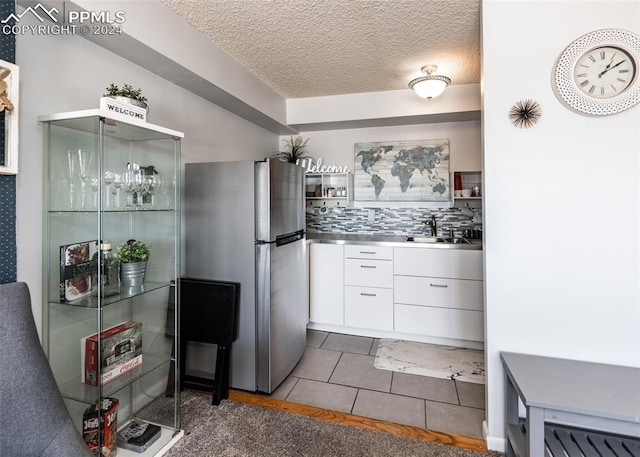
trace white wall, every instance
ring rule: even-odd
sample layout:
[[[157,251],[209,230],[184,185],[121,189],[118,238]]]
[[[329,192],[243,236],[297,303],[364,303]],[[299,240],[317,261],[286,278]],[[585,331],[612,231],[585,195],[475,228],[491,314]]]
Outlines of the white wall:
[[[640,1],[517,1],[483,0],[484,141],[485,207],[486,354],[488,361],[488,407],[489,447],[498,450],[504,445],[504,386],[499,351],[519,352],[640,367],[640,259],[639,248],[640,106],[610,117],[592,118],[576,114],[562,105],[552,92],[551,77],[554,62],[567,45],[583,34],[603,28],[620,28],[640,33]],[[518,100],[532,98],[541,103],[543,114],[539,124],[530,129],[516,129],[508,122],[507,111]]]
[[[17,247],[18,259],[17,272],[18,280],[27,282],[31,290],[33,311],[40,332],[42,304],[42,213],[43,209],[42,128],[37,122],[37,115],[96,108],[106,86],[111,82],[118,84],[128,83],[141,88],[149,100],[149,122],[185,132],[182,148],[184,162],[223,160],[260,159],[278,149],[278,136],[244,120],[79,37],[69,36],[25,36],[16,37],[17,63],[21,70],[20,123],[20,172],[17,178]],[[20,23],[29,21],[26,15]]]

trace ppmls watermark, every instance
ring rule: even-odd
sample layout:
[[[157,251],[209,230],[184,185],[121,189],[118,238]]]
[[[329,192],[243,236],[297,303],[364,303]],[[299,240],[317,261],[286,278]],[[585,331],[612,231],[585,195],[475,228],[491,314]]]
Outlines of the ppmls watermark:
[[[48,9],[40,3],[28,7],[18,14],[12,13],[0,21],[0,29],[4,35],[24,35],[28,34],[35,35],[118,35],[122,34],[122,25],[126,20],[124,11],[66,11],[66,2],[61,2],[62,11],[54,6]],[[35,25],[19,24],[26,15],[36,19],[40,23]]]

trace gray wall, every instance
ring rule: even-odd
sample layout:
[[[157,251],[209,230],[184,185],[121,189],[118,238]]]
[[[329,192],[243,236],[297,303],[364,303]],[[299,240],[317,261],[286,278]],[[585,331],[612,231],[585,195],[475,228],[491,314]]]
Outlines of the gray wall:
[[[36,119],[38,115],[97,108],[105,87],[112,82],[119,84],[128,83],[141,88],[149,100],[149,122],[184,132],[185,138],[182,146],[183,162],[252,159],[261,159],[279,148],[277,135],[260,128],[96,45],[76,36],[41,36],[22,35],[17,37],[17,62],[21,69],[20,170],[17,181],[17,253],[18,257],[17,278],[29,284],[32,294],[34,316],[40,325],[42,301],[42,213],[43,209],[42,130]],[[26,23],[31,19],[25,16],[22,21]]]

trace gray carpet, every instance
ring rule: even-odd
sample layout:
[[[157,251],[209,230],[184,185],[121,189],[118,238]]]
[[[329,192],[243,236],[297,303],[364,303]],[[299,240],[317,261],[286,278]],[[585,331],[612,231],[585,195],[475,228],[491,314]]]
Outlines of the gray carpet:
[[[269,408],[244,404],[225,400],[218,406],[211,406],[211,397],[205,394],[185,390],[182,399],[182,426],[186,435],[164,456],[215,457],[321,457],[343,456],[364,457],[396,457],[400,456],[439,457],[479,457],[488,455],[450,446],[427,442],[325,421]],[[504,454],[490,452],[488,456],[497,457]]]

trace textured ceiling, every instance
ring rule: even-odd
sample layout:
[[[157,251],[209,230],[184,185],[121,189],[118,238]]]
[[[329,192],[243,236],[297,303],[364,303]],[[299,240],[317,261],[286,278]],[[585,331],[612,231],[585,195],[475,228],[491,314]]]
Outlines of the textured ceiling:
[[[209,38],[275,91],[286,98],[293,98],[405,89],[409,81],[420,74],[420,67],[428,63],[439,65],[437,73],[450,77],[453,84],[479,83],[480,79],[480,0],[161,0],[169,7]]]

